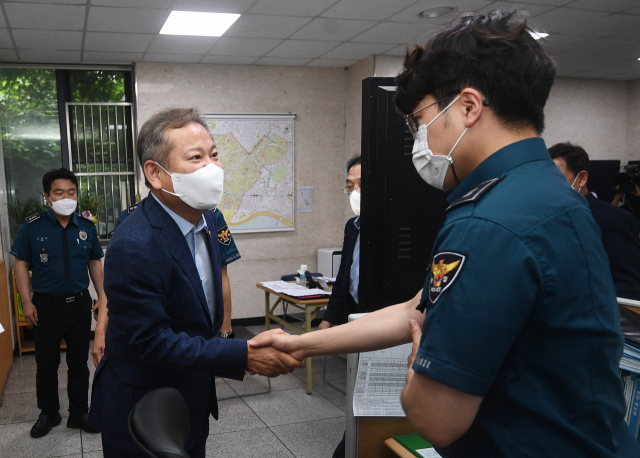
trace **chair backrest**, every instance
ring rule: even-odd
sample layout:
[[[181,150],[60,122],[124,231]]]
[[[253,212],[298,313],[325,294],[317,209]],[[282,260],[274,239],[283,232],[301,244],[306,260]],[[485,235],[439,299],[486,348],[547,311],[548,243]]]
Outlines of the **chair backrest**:
[[[297,273],[293,274],[290,274],[281,276],[281,280],[284,281],[294,281],[295,279],[298,275]],[[323,276],[322,273],[312,273],[310,274],[314,277],[321,277]]]
[[[143,396],[133,408],[129,417],[129,427],[131,435],[141,448],[153,458],[190,458],[184,449],[189,435],[190,425],[188,408],[182,395],[174,388],[165,387],[154,390]]]

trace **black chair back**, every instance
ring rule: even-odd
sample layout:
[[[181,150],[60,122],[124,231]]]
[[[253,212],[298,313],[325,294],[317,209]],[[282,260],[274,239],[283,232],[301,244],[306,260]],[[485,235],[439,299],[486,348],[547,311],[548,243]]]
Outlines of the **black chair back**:
[[[190,425],[188,408],[182,395],[174,388],[165,387],[154,390],[143,396],[133,408],[129,417],[129,428],[132,436],[141,448],[154,458],[190,458],[184,449],[189,435]]]

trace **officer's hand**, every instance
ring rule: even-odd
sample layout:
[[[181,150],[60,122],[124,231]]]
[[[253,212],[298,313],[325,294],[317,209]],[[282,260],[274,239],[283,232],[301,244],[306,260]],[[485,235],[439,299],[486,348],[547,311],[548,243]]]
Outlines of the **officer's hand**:
[[[105,342],[105,336],[100,333],[95,333],[93,344],[91,351],[91,355],[93,360],[94,366],[97,367],[101,359],[104,354]]]
[[[38,317],[37,310],[34,304],[30,302],[29,303],[23,302],[23,313],[26,320],[32,325],[37,326]]]
[[[422,330],[418,324],[415,320],[410,320],[409,323],[410,328],[413,341],[412,351],[408,358],[408,369],[406,379],[407,385],[413,377],[414,372],[412,366],[416,357],[419,347],[422,334]]]
[[[333,324],[327,321],[323,320],[318,327],[317,330],[322,330],[330,328],[334,325]]]

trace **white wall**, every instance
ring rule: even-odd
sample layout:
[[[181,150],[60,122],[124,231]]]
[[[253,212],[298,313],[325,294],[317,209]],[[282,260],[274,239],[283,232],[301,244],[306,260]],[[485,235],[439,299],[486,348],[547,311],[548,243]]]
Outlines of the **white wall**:
[[[317,267],[317,248],[342,246],[343,187],[345,94],[344,69],[247,66],[233,66],[139,63],[136,67],[138,90],[138,124],[139,128],[155,111],[176,106],[194,106],[206,113],[296,113],[295,130],[295,186],[314,186],[314,212],[295,214],[295,231],[289,232],[249,234],[233,234],[242,258],[228,266],[233,302],[233,318],[264,316],[264,293],[255,287],[257,282],[279,279],[281,275],[295,272],[301,264],[307,264],[312,271]]]

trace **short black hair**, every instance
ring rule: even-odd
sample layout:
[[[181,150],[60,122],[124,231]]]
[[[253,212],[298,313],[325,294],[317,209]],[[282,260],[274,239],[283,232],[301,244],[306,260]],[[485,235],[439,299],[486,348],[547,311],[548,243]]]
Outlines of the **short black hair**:
[[[52,182],[58,179],[67,179],[71,181],[75,186],[77,191],[78,183],[77,179],[74,173],[63,167],[57,169],[52,169],[44,175],[42,179],[43,189],[45,194],[49,194],[50,192]]]
[[[350,169],[356,165],[360,165],[361,163],[361,155],[357,155],[355,156],[354,156],[350,159],[349,160],[346,165],[346,169],[347,173],[351,170]]]
[[[413,50],[407,50],[403,71],[396,78],[398,88],[395,97],[396,108],[403,114],[410,114],[426,96],[431,95],[438,101],[441,109],[453,100],[464,88],[471,87],[481,92],[493,113],[507,126],[519,127],[532,124],[540,135],[544,128],[544,108],[555,78],[556,65],[533,37],[522,10],[512,11],[497,10],[480,16],[459,19],[431,38],[425,47],[417,45]]]
[[[549,148],[549,152],[552,159],[560,158],[565,160],[567,169],[576,177],[581,171],[585,171],[589,172],[589,157],[585,150],[581,147],[568,142],[556,144]]]

